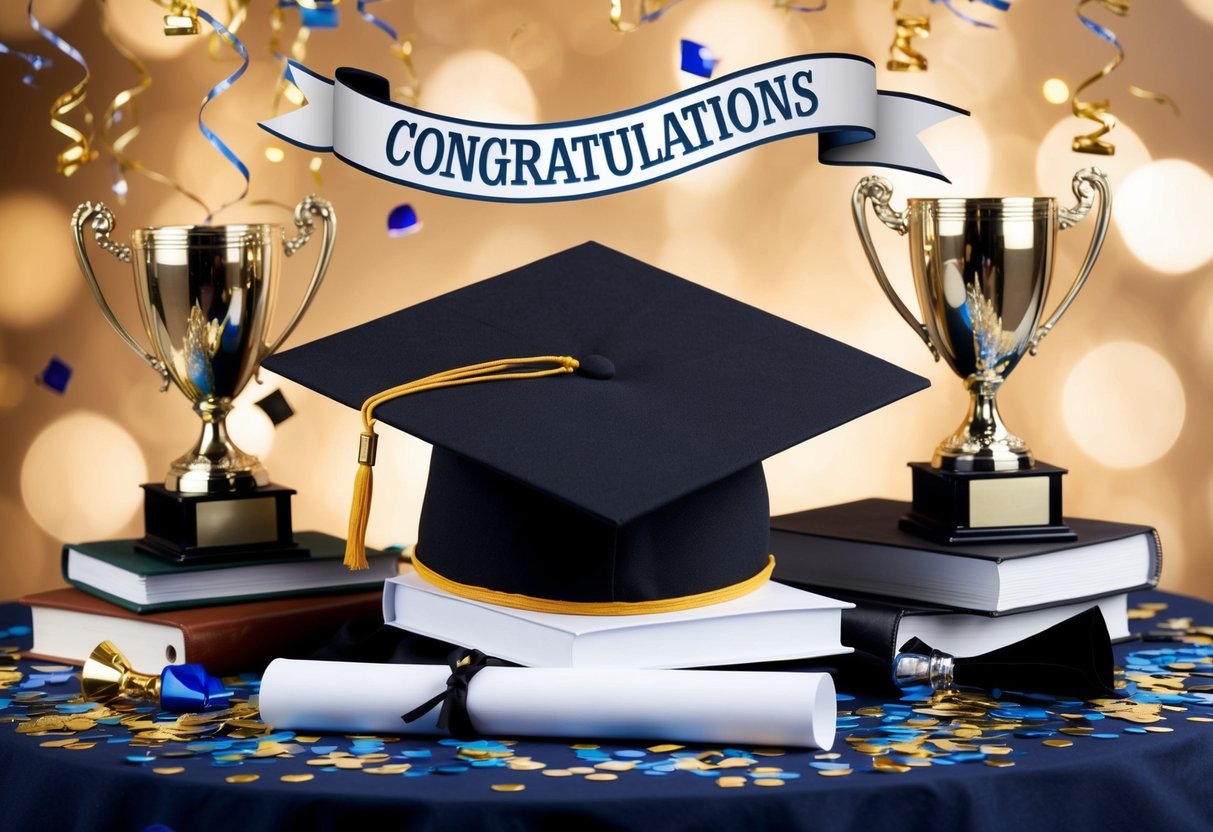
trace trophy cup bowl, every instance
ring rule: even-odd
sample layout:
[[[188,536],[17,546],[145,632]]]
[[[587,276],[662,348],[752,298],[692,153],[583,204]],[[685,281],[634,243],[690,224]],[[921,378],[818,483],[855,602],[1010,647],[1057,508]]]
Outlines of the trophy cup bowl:
[[[145,544],[168,547],[162,555],[178,561],[234,549],[275,549],[284,555],[299,554],[290,537],[289,489],[272,485],[261,461],[235,446],[224,423],[233,401],[257,371],[262,361],[276,350],[294,330],[316,294],[330,261],[336,228],[335,215],[329,202],[310,195],[299,203],[293,215],[298,234],[288,240],[281,224],[244,224],[139,228],[131,233],[129,246],[110,239],[116,223],[113,213],[102,203],[82,203],[71,219],[78,261],[92,294],[109,323],[127,345],[163,378],[162,391],[172,383],[190,400],[203,425],[195,447],[171,463],[163,484],[145,484]],[[86,225],[100,248],[132,266],[139,311],[151,348],[146,350],[115,316],[95,276],[85,247]],[[300,303],[276,338],[269,336],[284,257],[295,255],[316,231],[315,217],[322,221],[320,247],[313,272]]]
[[[1110,191],[1105,174],[1093,167],[1076,173],[1071,186],[1078,203],[1072,208],[1059,207],[1053,198],[968,198],[908,199],[905,211],[891,209],[892,185],[876,175],[861,179],[852,196],[854,222],[875,276],[892,305],[923,340],[938,361],[941,357],[962,380],[970,395],[967,413],[956,430],[938,445],[931,461],[932,470],[962,474],[1031,472],[1039,468],[1027,443],[1007,429],[997,409],[996,394],[1025,353],[1035,354],[1042,339],[1052,330],[1084,285],[1105,239],[1111,208]],[[1041,324],[1051,280],[1057,232],[1075,226],[1089,214],[1097,193],[1101,199],[1092,238],[1078,275],[1052,314]],[[869,200],[877,217],[888,227],[909,238],[911,269],[923,321],[917,320],[892,287],[875,249],[864,212]]]

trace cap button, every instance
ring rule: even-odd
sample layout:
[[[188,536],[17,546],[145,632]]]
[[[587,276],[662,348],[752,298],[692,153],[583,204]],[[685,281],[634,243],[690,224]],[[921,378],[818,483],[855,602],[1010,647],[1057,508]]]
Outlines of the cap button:
[[[605,380],[613,378],[615,374],[615,366],[611,360],[595,353],[579,360],[578,374],[591,379]]]

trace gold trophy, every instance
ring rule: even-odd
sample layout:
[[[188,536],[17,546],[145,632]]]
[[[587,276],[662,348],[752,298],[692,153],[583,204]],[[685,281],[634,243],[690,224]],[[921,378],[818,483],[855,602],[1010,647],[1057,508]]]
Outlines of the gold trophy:
[[[931,464],[913,462],[913,508],[900,524],[905,529],[944,542],[1075,538],[1062,521],[1061,478],[1066,470],[1035,461],[1027,443],[1007,430],[998,412],[995,394],[1026,352],[1034,353],[1082,289],[1102,246],[1112,207],[1107,177],[1094,167],[1077,172],[1071,184],[1078,203],[1072,208],[1059,208],[1053,198],[972,198],[909,199],[904,212],[891,209],[892,185],[876,175],[864,178],[853,192],[852,207],[856,228],[878,282],[891,303],[932,352],[962,378],[970,396],[968,412],[958,428],[936,448]],[[1057,231],[1075,226],[1089,214],[1098,193],[1100,205],[1087,255],[1070,289],[1044,324],[1040,324],[1050,284]],[[911,267],[924,322],[919,322],[892,288],[872,243],[864,208],[869,200],[877,217],[888,227],[909,238]]]
[[[291,489],[273,485],[259,459],[240,450],[230,439],[224,422],[234,400],[264,361],[293,331],[313,299],[330,261],[336,228],[334,212],[328,202],[310,195],[299,203],[293,215],[298,234],[288,240],[281,225],[166,226],[133,230],[129,246],[110,239],[116,219],[104,204],[82,203],[71,220],[79,265],[103,314],[120,337],[162,377],[164,391],[172,381],[190,401],[202,421],[202,433],[194,448],[171,464],[164,483],[145,484],[145,535],[139,547],[176,562],[222,559],[242,554],[296,556],[307,553],[293,543],[290,514]],[[85,246],[86,224],[100,248],[133,266],[138,307],[152,351],[145,350],[114,315],[95,277]],[[281,255],[293,256],[315,233],[315,217],[322,221],[320,248],[313,274],[297,309],[276,338],[268,337],[280,277]]]

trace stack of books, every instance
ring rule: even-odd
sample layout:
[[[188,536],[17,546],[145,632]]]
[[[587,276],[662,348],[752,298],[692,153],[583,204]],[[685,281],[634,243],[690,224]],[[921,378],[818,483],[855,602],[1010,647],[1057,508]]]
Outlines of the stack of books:
[[[1162,566],[1158,533],[1150,526],[1067,517],[1066,522],[1077,535],[1075,541],[938,544],[899,530],[897,521],[909,508],[908,503],[882,499],[865,500],[772,517],[772,548],[776,561],[773,579],[850,600],[856,605],[843,613],[843,640],[847,645],[888,660],[911,638],[917,637],[935,649],[960,657],[979,655],[1022,640],[1092,606],[1099,605],[1113,641],[1129,638],[1127,592],[1155,586]]]
[[[304,557],[267,559],[252,557],[215,563],[183,565],[171,563],[136,549],[135,540],[111,540],[63,546],[62,573],[70,587],[27,595],[19,600],[32,609],[33,647],[29,655],[81,665],[101,640],[112,641],[139,672],[158,673],[168,664],[201,663],[213,674],[260,670],[272,659],[324,639],[347,620],[382,620],[382,582],[396,573],[397,554],[368,551],[370,570],[350,573],[342,564],[345,541],[319,532],[298,532],[295,540],[310,553]]]

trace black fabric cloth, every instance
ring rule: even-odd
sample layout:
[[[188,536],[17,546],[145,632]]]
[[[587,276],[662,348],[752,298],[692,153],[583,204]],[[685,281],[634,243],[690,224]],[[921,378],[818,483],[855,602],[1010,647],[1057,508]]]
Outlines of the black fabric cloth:
[[[821,778],[811,766],[819,752],[796,751],[764,761],[802,776],[778,788],[721,789],[711,780],[683,772],[654,778],[630,772],[611,783],[490,768],[416,778],[366,776],[358,772],[323,772],[298,759],[249,762],[238,768],[212,766],[204,756],[135,765],[124,760],[137,749],[101,741],[85,752],[42,747],[47,738],[18,735],[11,724],[0,723],[0,782],[5,828],[137,832],[159,823],[177,832],[258,830],[264,832],[334,829],[425,832],[517,832],[521,830],[656,830],[667,831],[766,829],[842,832],[879,828],[910,832],[964,829],[1064,832],[1078,830],[1213,829],[1213,736],[1209,725],[1187,721],[1185,713],[1168,714],[1169,734],[1122,734],[1115,741],[1078,738],[1070,749],[1044,748],[1038,738],[1007,737],[1015,767],[994,769],[979,762],[912,770],[904,775],[873,774],[870,759],[848,748],[843,730],[833,750],[857,769],[850,777]],[[541,741],[518,738],[514,751],[556,768],[583,764],[570,745],[593,738]],[[1163,593],[1142,593],[1131,599],[1168,602],[1166,615],[1213,623],[1213,605]],[[455,762],[455,748],[433,741],[409,739],[388,746],[389,751],[428,750],[432,766]],[[29,620],[25,607],[0,605],[0,630]],[[862,694],[838,705],[847,712],[896,700]],[[152,773],[151,765],[184,765],[186,772],[169,777]],[[234,773],[259,773],[256,783],[230,784],[224,779]],[[1114,647],[1119,664],[1130,650],[1158,646],[1139,642]],[[525,791],[500,793],[489,789],[492,783],[524,783]],[[282,783],[281,774],[315,773],[308,783]],[[644,749],[652,740],[603,745],[603,749]],[[43,688],[50,696],[69,693],[77,687],[72,682]],[[346,737],[322,737],[316,744],[348,745]],[[0,644],[28,644],[28,638],[0,638]],[[847,692],[847,678],[839,677],[840,692]]]

